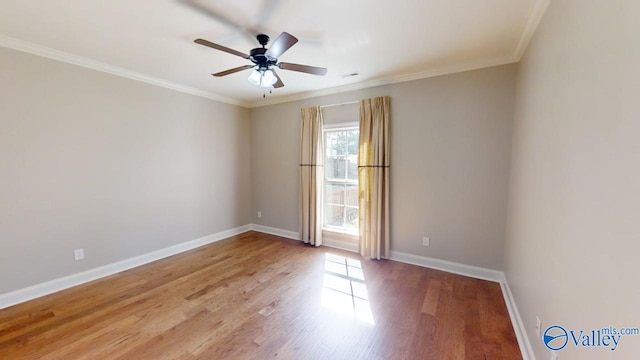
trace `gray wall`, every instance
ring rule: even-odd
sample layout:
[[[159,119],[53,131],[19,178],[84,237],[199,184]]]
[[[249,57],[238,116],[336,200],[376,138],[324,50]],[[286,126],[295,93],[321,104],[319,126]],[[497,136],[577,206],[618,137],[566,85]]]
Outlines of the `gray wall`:
[[[549,353],[535,332],[535,316],[540,315],[544,328],[556,324],[578,331],[610,327],[640,327],[640,288],[638,284],[640,243],[640,105],[638,98],[640,86],[640,21],[640,1],[563,0],[552,1],[525,56],[518,69],[516,105],[505,261],[506,275],[538,359],[549,359]],[[640,335],[622,338],[617,350],[601,348],[576,348],[572,344],[560,352],[560,359],[635,359],[640,353]]]
[[[252,198],[254,223],[291,231],[298,231],[298,181],[300,109],[307,106],[331,104],[384,95],[391,96],[391,144],[392,157],[391,194],[391,250],[495,269],[502,269],[514,101],[515,64],[379,87],[252,109],[250,113],[251,120]],[[423,234],[431,237],[431,247],[422,247]],[[257,218],[257,211],[262,211],[262,218]]]
[[[250,223],[250,127],[248,110],[79,67],[6,49],[0,48],[0,201],[0,294],[121,260]],[[85,248],[86,260],[73,261],[73,250],[77,248]]]

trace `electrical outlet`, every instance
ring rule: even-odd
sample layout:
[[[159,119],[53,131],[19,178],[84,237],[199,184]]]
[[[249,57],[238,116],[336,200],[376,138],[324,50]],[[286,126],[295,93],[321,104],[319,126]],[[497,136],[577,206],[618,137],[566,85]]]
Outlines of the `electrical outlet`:
[[[423,246],[428,246],[426,247],[430,246],[430,238],[428,237],[423,237]]]
[[[542,322],[539,316],[536,316],[536,332],[538,337],[541,337],[542,335],[541,330],[542,326]]]
[[[84,249],[78,249],[74,250],[74,259],[77,260],[75,261],[84,259],[85,255],[84,253]]]
[[[257,213],[257,217],[260,218],[262,217],[261,211],[258,211]]]

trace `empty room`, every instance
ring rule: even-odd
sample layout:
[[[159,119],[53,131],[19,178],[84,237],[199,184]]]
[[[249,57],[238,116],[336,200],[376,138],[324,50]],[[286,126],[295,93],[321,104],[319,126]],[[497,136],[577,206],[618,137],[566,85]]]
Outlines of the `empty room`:
[[[519,0],[295,1],[289,0],[33,1],[3,0],[0,4],[0,359],[540,359],[636,359],[640,353],[640,118],[640,2],[629,0]]]

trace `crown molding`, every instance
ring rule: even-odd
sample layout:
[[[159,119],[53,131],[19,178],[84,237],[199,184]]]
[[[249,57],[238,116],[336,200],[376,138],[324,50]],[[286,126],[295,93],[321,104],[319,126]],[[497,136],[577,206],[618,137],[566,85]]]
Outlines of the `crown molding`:
[[[312,98],[343,93],[353,91],[434,77],[519,62],[525,51],[549,5],[551,0],[536,0],[533,5],[531,12],[512,56],[478,61],[472,61],[454,65],[430,69],[425,71],[407,74],[389,76],[362,82],[313,91],[309,91],[270,99],[247,102],[209,92],[177,83],[136,72],[90,59],[10,37],[0,34],[0,46],[91,69],[134,80],[217,101],[246,108],[256,108]]]
[[[546,12],[551,0],[539,0],[535,1],[517,45],[515,48],[513,56],[515,62],[519,62],[524,54],[532,38],[535,33],[540,22]]]
[[[473,61],[455,65],[431,69],[421,72],[393,76],[321,90],[305,92],[264,101],[258,101],[246,104],[247,107],[254,108],[284,103],[317,97],[331,95],[374,87],[422,79],[461,72],[475,70],[488,67],[503,65],[511,63],[516,63],[520,61],[530,42],[551,1],[552,0],[536,0],[533,5],[523,31],[511,57],[505,57],[479,61]]]
[[[185,93],[221,102],[243,107],[247,107],[246,103],[227,97],[212,93],[206,91],[170,81],[154,77],[94,60],[25,41],[3,35],[0,35],[0,46],[11,49],[47,58],[118,76]]]
[[[279,97],[264,101],[264,100],[247,104],[248,107],[255,108],[317,97],[337,94],[352,91],[360,90],[368,88],[399,83],[417,80],[451,74],[507,64],[517,62],[511,57],[505,57],[486,60],[474,61],[448,66],[430,69],[425,71],[407,74],[390,76],[373,80],[319,90],[299,93],[288,96]]]

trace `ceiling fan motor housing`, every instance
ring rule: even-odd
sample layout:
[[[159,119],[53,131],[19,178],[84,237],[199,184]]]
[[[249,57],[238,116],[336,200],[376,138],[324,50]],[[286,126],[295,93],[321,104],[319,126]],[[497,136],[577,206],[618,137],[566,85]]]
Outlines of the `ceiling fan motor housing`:
[[[261,69],[267,69],[271,66],[277,64],[277,59],[271,59],[265,55],[267,49],[263,47],[264,48],[255,48],[250,51],[250,60],[254,63]]]

